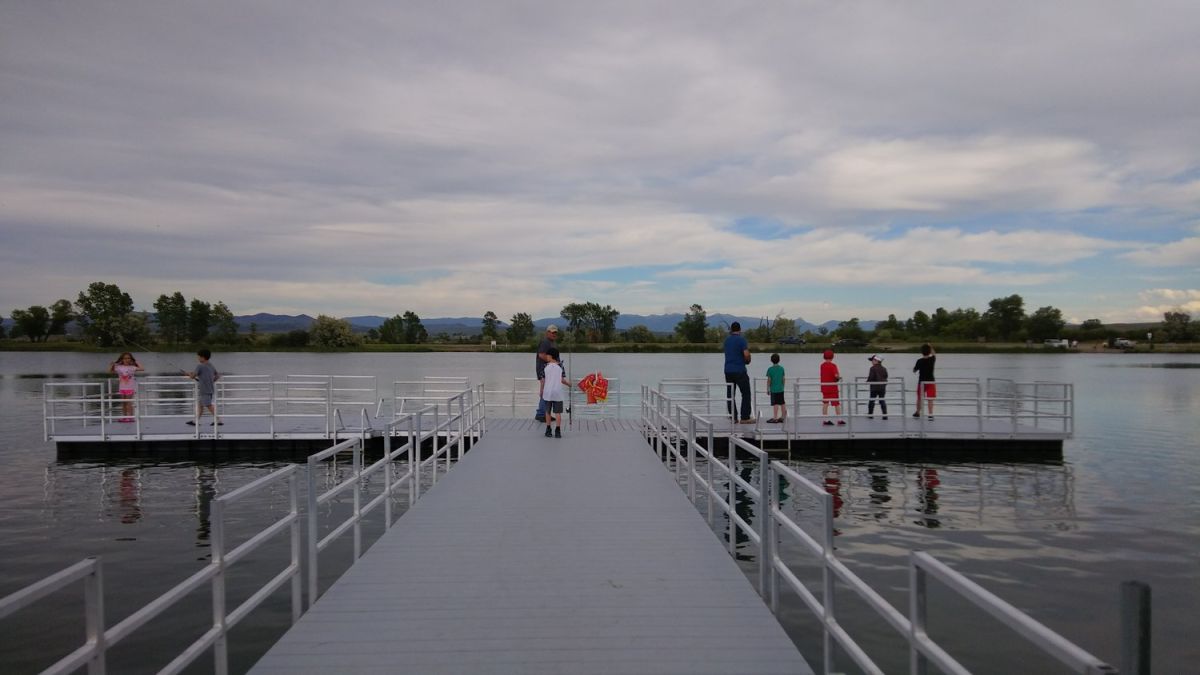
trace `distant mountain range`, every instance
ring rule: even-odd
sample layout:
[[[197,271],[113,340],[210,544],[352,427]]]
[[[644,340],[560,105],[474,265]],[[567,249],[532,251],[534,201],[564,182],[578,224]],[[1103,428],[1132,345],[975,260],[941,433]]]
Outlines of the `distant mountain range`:
[[[281,315],[261,313],[234,317],[241,332],[248,332],[252,322],[259,333],[279,333],[310,328],[315,319],[308,315]],[[626,330],[637,325],[643,325],[653,332],[663,334],[673,334],[676,326],[685,316],[681,313],[647,315],[623,314],[618,317],[616,323],[617,330]],[[441,317],[420,319],[429,334],[434,335],[441,333],[471,335],[480,333],[482,317]],[[737,316],[729,314],[715,313],[707,316],[708,324],[728,326],[734,321],[740,322],[746,331],[774,318]],[[373,328],[379,328],[388,317],[372,315],[344,317],[356,332],[365,332]],[[799,319],[794,319],[797,333],[817,330],[822,326],[831,331],[837,328],[839,321],[829,321],[822,324],[815,324]],[[534,319],[534,326],[540,331],[553,323],[562,326],[566,323],[559,317]],[[871,320],[859,322],[864,330],[872,330],[877,322]],[[508,322],[500,321],[501,328],[508,328]]]

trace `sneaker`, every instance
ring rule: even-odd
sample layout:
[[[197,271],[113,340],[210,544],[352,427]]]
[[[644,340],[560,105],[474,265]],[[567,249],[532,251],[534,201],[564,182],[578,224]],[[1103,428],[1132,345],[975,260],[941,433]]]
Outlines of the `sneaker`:
[[[196,425],[196,422],[193,420],[188,420],[186,423],[187,425],[194,426]]]
[[[867,419],[874,419],[874,417],[873,415],[869,415],[868,414]]]
[[[549,438],[553,436],[551,428],[548,425],[545,430],[544,436]]]
[[[834,424],[831,420],[826,420],[821,423],[824,425],[829,426],[833,426]]]
[[[744,419],[739,421],[740,424],[755,424],[755,420],[753,419]]]
[[[130,423],[134,421],[133,418],[129,418],[128,417],[124,418],[121,418],[117,420],[120,423]]]
[[[928,421],[933,421],[934,419],[935,418],[931,415],[932,416],[928,416]]]
[[[884,420],[888,420],[888,417],[885,415],[880,419]]]
[[[914,412],[912,416],[914,418],[919,418],[920,416],[919,410],[918,412]]]
[[[836,424],[839,426],[843,426],[847,424],[846,423],[844,420],[838,420]]]
[[[225,424],[222,422],[217,422],[218,427],[219,426],[223,426]]]
[[[561,428],[556,428],[554,433],[554,437],[560,439],[562,438],[562,435]]]

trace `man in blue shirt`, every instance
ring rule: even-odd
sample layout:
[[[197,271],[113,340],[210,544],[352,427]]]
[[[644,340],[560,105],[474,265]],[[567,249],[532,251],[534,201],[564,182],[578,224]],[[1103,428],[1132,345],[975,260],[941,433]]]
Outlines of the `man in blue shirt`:
[[[751,409],[750,396],[750,382],[746,366],[750,363],[751,359],[748,342],[741,334],[740,322],[734,321],[730,327],[730,335],[725,339],[724,346],[725,361],[724,368],[725,380],[727,384],[728,406],[728,411],[731,418],[735,417],[733,387],[741,391],[740,424],[751,424],[755,421],[750,418]]]

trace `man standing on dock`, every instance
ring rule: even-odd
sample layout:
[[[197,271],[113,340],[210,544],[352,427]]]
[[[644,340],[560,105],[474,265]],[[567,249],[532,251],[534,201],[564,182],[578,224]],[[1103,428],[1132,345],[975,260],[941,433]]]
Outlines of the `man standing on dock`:
[[[730,335],[725,339],[724,346],[725,361],[724,368],[725,380],[727,384],[728,410],[730,417],[736,419],[743,424],[751,424],[750,382],[746,365],[752,361],[747,340],[741,334],[740,322],[734,321],[730,327]],[[734,398],[734,386],[741,391],[740,419],[735,417]]]
[[[541,395],[542,380],[544,379],[544,370],[546,365],[551,359],[548,351],[554,348],[558,335],[558,329],[556,325],[552,324],[547,327],[545,335],[539,343],[536,356],[536,376],[538,381],[539,397],[535,420],[539,422],[545,422],[545,402]]]

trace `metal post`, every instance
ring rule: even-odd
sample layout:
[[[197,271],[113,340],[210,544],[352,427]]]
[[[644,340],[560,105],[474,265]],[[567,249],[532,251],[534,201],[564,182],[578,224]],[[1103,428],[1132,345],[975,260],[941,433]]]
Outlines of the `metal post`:
[[[728,474],[728,484],[727,497],[729,529],[729,549],[730,555],[736,557],[736,543],[737,525],[735,516],[736,512],[736,493],[737,485],[735,479],[736,451],[737,447],[731,435],[728,444],[727,460]]]
[[[769,576],[770,563],[769,559],[771,546],[770,537],[771,527],[769,477],[769,458],[765,450],[759,458],[759,498],[757,506],[759,513],[759,536],[760,540],[759,561],[759,588],[760,596],[767,600],[769,596]]]
[[[824,533],[822,571],[823,581],[823,635],[824,673],[833,673],[834,641],[830,628],[836,620],[835,609],[835,578],[829,564],[834,555],[834,518],[833,495],[826,493],[823,498],[824,514]]]
[[[316,462],[310,457],[307,463],[307,476],[308,488],[307,492],[308,506],[307,510],[308,526],[307,549],[309,586],[308,593],[308,608],[312,608],[318,596],[318,545],[319,541],[317,521],[318,499],[316,473]]]
[[[696,456],[695,449],[695,429],[696,423],[695,416],[689,412],[688,417],[689,421],[687,442],[688,462],[688,494],[690,501],[694,504],[696,499],[695,486],[695,470],[694,461]]]
[[[216,573],[212,581],[212,611],[214,628],[217,628],[217,636],[213,645],[214,657],[214,672],[218,675],[228,675],[228,665],[226,611],[225,548],[224,525],[224,502],[217,498],[212,504],[212,536],[211,541],[212,565],[216,566]]]
[[[928,660],[920,651],[917,646],[919,638],[923,638],[926,633],[926,621],[927,617],[926,594],[927,581],[925,571],[919,567],[913,556],[910,552],[909,569],[909,619],[910,623],[909,646],[909,672],[914,675],[927,675],[928,669]]]
[[[714,447],[714,440],[715,436],[713,426],[710,420],[708,425],[707,442],[707,455],[706,468],[708,488],[706,495],[706,499],[708,522],[711,529],[714,524],[714,513],[713,492],[715,492],[713,465],[715,460]]]
[[[774,464],[768,461],[767,466],[769,494],[766,502],[768,507],[766,515],[769,526],[768,532],[770,536],[767,554],[769,569],[769,601],[772,612],[778,614],[779,605],[778,590],[778,573],[775,565],[775,561],[780,533],[779,524],[776,520],[774,512],[779,505],[779,494],[775,487],[779,482],[775,471]]]
[[[421,427],[423,423],[423,409],[410,417],[409,422],[410,429],[409,431],[410,447],[409,451],[412,486],[410,490],[410,506],[419,498],[421,487],[420,471],[421,467]]]
[[[303,602],[301,568],[301,532],[299,510],[299,488],[296,473],[294,470],[288,477],[290,512],[291,523],[289,528],[291,551],[291,565],[295,570],[291,578],[292,621],[293,625],[298,621],[303,611]]]
[[[1151,591],[1149,585],[1136,581],[1127,581],[1120,584],[1121,600],[1121,663],[1120,672],[1124,675],[1149,675],[1151,671]]]
[[[458,433],[457,454],[456,461],[461,461],[464,450],[464,434],[466,429],[464,428],[465,414],[464,401],[465,393],[459,395],[458,399],[459,405]]]
[[[391,424],[384,426],[384,439],[383,437],[385,466],[384,469],[384,494],[386,494],[385,503],[385,531],[392,526],[392,503],[393,465],[391,453],[391,437],[393,428]]]
[[[976,410],[978,433],[982,437],[984,428],[983,413],[983,406],[982,402],[983,394],[980,383],[977,379],[975,384],[976,398]]]
[[[105,637],[103,573],[100,557],[91,558],[93,565],[91,573],[84,578],[85,614],[85,626],[87,643],[95,647],[95,654],[88,660],[87,669],[88,675],[104,675],[106,671],[106,652],[107,646]]]
[[[360,437],[352,447],[352,472],[354,483],[352,488],[353,498],[353,511],[354,525],[353,529],[354,539],[354,556],[352,563],[361,557],[361,477],[363,461],[363,443]]]

